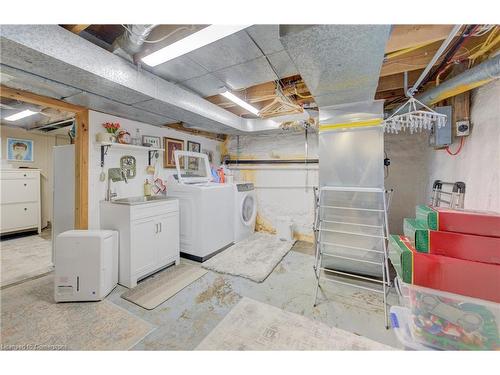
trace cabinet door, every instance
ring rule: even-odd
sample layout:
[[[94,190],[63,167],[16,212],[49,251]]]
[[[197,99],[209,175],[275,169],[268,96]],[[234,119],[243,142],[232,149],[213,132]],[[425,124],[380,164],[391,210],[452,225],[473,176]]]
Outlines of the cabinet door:
[[[179,256],[179,212],[171,212],[173,213],[163,214],[157,219],[159,224],[158,242],[157,242],[160,265],[166,265],[168,261],[175,257]]]
[[[157,220],[153,218],[144,219],[132,221],[131,226],[131,271],[132,275],[143,274],[149,272],[155,268],[158,258],[157,234],[158,230]]]

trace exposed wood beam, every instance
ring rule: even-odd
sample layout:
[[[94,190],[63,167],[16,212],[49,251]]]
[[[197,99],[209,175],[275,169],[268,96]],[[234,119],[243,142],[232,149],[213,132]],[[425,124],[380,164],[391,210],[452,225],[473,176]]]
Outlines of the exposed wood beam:
[[[45,106],[57,109],[76,113],[81,111],[86,110],[86,108],[68,103],[60,100],[39,95],[35,94],[22,90],[15,89],[2,85],[0,87],[0,96],[29,103],[38,105]]]
[[[385,52],[388,53],[403,49],[434,42],[446,39],[454,25],[394,25],[388,43],[387,43]]]
[[[381,77],[380,77],[377,89],[377,92],[392,90],[398,89],[404,87],[404,73],[397,73],[397,74]],[[418,78],[423,70],[423,69],[408,71],[408,85],[411,86]]]
[[[180,123],[169,124],[163,125],[166,127],[174,129],[183,132],[191,134],[196,135],[215,140],[221,141],[225,141],[225,140],[227,136],[223,134],[219,134],[206,131],[202,130],[194,129],[185,127],[182,122],[178,122]]]
[[[400,97],[405,95],[403,87],[398,89],[391,90],[378,92],[375,94],[375,99],[377,100],[382,99],[386,99],[384,100],[391,99],[396,97]]]
[[[76,34],[80,34],[83,30],[87,29],[90,25],[91,24],[77,24],[73,25],[63,25],[63,27],[72,32]]]
[[[382,67],[380,76],[383,77],[407,71],[411,71],[425,68],[441,45],[443,41],[438,41],[431,44],[396,57],[386,59]],[[471,52],[477,51],[478,46],[484,43],[489,34],[479,37],[468,38],[458,50],[453,58],[465,58]],[[438,61],[436,65],[439,64],[444,56],[442,56]],[[453,40],[457,41],[458,37]]]
[[[381,71],[380,76],[383,77],[400,73],[407,71],[417,70],[425,68],[441,45],[441,40],[430,45],[397,57],[392,58],[384,62]]]
[[[267,82],[265,83],[253,86],[239,92],[235,92],[235,95],[239,96],[244,100],[252,104],[273,100],[276,96],[275,91],[275,82]],[[295,89],[299,95],[307,96],[311,95],[310,94],[308,89],[304,82],[297,82],[296,84],[287,86],[283,89],[283,93],[288,96],[295,95]],[[235,103],[220,95],[215,95],[205,98],[209,101],[223,108],[227,108],[238,107]],[[314,99],[310,97],[309,101],[313,101]]]
[[[89,166],[88,162],[89,158],[88,152],[89,148],[89,111],[85,110],[77,113],[75,117],[76,123],[75,154],[75,229],[88,229],[88,184]]]

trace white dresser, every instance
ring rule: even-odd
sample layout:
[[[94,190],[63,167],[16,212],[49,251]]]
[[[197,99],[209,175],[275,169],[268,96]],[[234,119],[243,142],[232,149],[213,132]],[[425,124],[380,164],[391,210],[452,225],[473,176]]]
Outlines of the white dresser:
[[[40,183],[40,171],[32,169],[2,169],[0,172],[1,195],[0,204],[1,213],[0,230],[0,234],[33,230],[37,230],[41,233],[41,216]]]

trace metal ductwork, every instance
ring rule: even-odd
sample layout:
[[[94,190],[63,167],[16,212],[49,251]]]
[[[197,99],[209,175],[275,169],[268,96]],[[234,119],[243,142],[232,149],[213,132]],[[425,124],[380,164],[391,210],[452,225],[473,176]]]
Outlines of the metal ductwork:
[[[276,130],[279,126],[279,118],[271,120],[244,119],[222,108],[179,86],[140,68],[121,58],[56,25],[1,25],[1,41],[2,53],[1,58],[2,70],[7,70],[14,75],[21,74],[23,78],[16,88],[30,90],[40,82],[45,86],[39,90],[46,91],[52,97],[100,111],[148,123],[160,123],[164,124],[182,122],[191,127],[216,132],[235,134],[244,132]],[[306,112],[296,116],[295,120],[302,120],[309,116]],[[5,84],[12,87],[16,80]]]
[[[124,29],[124,33],[114,41],[113,46],[113,53],[117,54],[123,57],[123,50],[128,56],[133,58],[134,55],[140,51],[145,41],[152,31],[157,25],[154,24],[150,25],[127,25],[127,29]]]
[[[280,25],[280,40],[299,71],[320,109],[327,106],[366,101],[374,98],[384,57],[385,46],[390,34],[390,25],[384,25]]]
[[[470,69],[465,71],[450,79],[442,83],[438,86],[432,89],[426,91],[416,97],[418,100],[427,105],[431,105],[450,97],[457,95],[483,85],[491,81],[500,77],[500,54],[485,61]]]

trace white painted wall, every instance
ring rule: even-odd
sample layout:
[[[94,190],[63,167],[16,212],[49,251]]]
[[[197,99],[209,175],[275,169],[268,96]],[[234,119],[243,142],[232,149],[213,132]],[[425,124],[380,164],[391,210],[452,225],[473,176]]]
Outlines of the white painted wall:
[[[220,148],[221,142],[167,128],[159,127],[98,112],[90,111],[89,116],[89,229],[96,229],[100,228],[99,217],[99,202],[105,199],[107,181],[101,182],[99,176],[101,171],[100,162],[100,148],[95,141],[97,133],[104,131],[102,124],[106,122],[117,122],[133,136],[138,127],[143,135],[147,135],[180,139],[184,140],[186,148],[188,140],[200,143],[202,150],[211,150],[214,154],[215,161],[220,162]],[[119,149],[110,147],[105,159],[105,169],[119,167],[120,158],[125,155],[130,155],[136,157],[137,169],[137,176],[126,183],[122,182],[112,183],[113,190],[118,194],[118,198],[143,195],[143,186],[146,178],[151,177],[145,173],[148,161],[148,155],[146,151]],[[156,176],[165,180],[174,173],[175,169],[163,169],[163,156],[161,153],[156,166]]]
[[[445,181],[462,181],[466,183],[465,208],[469,209],[484,210],[500,212],[500,90],[500,79],[472,91],[471,121],[473,125],[471,135],[466,138],[462,151],[456,156],[450,156],[443,150],[431,151],[429,162],[429,179],[427,187],[427,194],[431,194],[432,182],[437,179]],[[456,150],[460,139],[456,139],[451,147],[452,151]]]
[[[27,167],[40,169],[41,179],[41,214],[42,228],[47,226],[48,222],[52,220],[53,196],[53,155],[52,148],[57,145],[69,144],[69,137],[62,135],[58,135],[42,134],[28,131],[22,128],[11,126],[1,125],[1,158],[6,160],[7,146],[6,148],[7,138],[16,138],[33,140],[34,144],[34,162],[29,162],[9,161],[8,163],[15,167]]]
[[[288,164],[286,165],[265,165],[232,167],[236,180],[254,182],[256,187],[258,211],[258,228],[272,231],[276,228],[278,218],[283,216],[288,217],[293,221],[295,234],[297,238],[312,240],[313,204],[313,187],[318,185],[318,173],[317,164],[306,165]],[[237,137],[233,136],[229,138],[227,145],[231,158],[250,159],[284,159],[305,158],[305,140],[304,133],[283,133],[285,134],[261,135],[249,135],[239,136],[239,151],[237,147]],[[317,134],[309,134],[309,144],[308,158],[318,158],[318,141]]]

